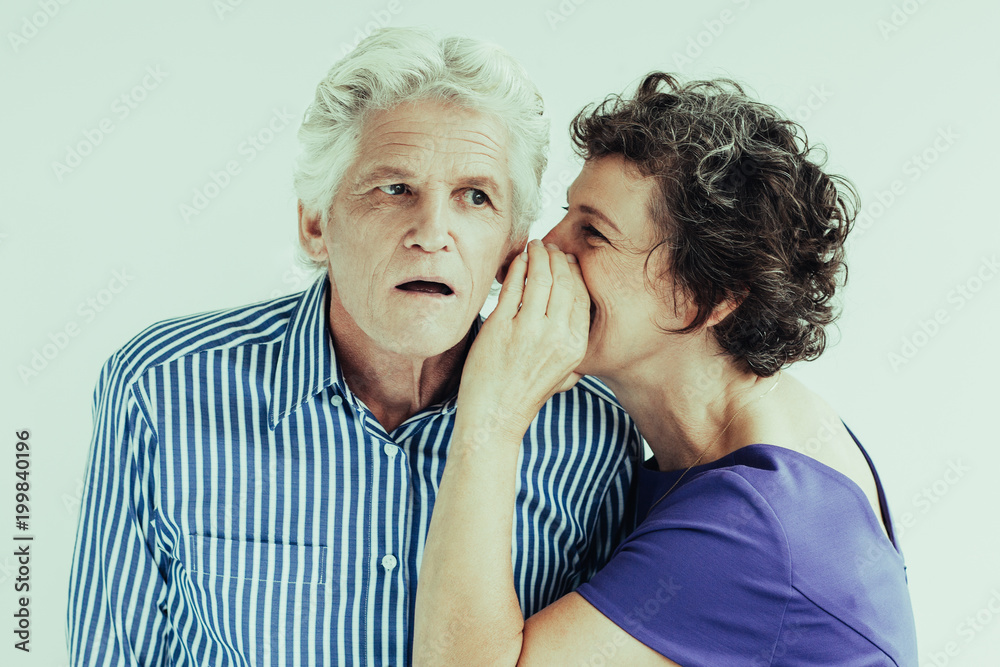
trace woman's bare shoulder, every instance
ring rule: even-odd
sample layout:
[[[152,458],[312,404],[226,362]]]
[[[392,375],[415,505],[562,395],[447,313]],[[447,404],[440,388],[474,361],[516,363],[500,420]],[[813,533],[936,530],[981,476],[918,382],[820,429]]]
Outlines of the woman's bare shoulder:
[[[773,423],[774,432],[781,435],[770,443],[788,448],[810,457],[850,479],[863,491],[884,530],[875,480],[866,458],[832,405],[797,379],[785,373],[781,381],[783,390],[767,420]]]

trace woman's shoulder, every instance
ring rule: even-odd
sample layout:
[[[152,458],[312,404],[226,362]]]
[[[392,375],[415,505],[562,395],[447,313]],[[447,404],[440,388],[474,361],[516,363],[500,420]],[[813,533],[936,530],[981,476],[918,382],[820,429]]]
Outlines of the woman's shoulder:
[[[684,471],[661,472],[650,467],[651,460],[637,471],[637,527],[621,547],[636,546],[640,540],[653,549],[711,551],[713,558],[756,561],[775,579],[789,587],[793,553],[785,524],[796,519],[789,516],[784,499],[794,492],[789,482],[802,462],[791,461],[777,448],[755,445],[735,452],[722,459]]]
[[[818,636],[829,650],[871,652],[873,644],[889,655],[899,655],[913,628],[901,610],[910,608],[903,570],[890,543],[874,525],[864,525],[861,512],[866,501],[831,470],[807,456],[784,448],[764,444],[748,446],[712,463],[694,468],[677,483],[681,471],[663,473],[644,467],[638,470],[640,525],[618,548],[607,567],[578,590],[590,603],[646,643],[679,662],[732,664],[714,654],[707,660],[708,644],[695,640],[711,627],[720,632],[712,646],[725,645],[738,656],[769,655],[776,644],[795,642],[801,628],[824,629]],[[637,627],[628,612],[643,608],[652,588],[671,585],[670,603],[658,608],[656,622]],[[800,641],[787,658],[803,659],[819,649]]]
[[[766,558],[775,573],[788,571],[791,584],[802,591],[826,596],[837,587],[831,581],[864,582],[889,575],[905,582],[903,558],[882,528],[864,492],[847,476],[800,452],[774,445],[754,444],[740,449],[715,462],[693,469],[668,493],[674,473],[661,473],[644,467],[638,471],[637,506],[639,524],[631,537],[669,543],[676,541],[671,532],[677,529],[695,529],[706,535],[716,535],[715,548],[741,552],[742,557],[758,554]]]
[[[844,485],[849,479],[812,457],[787,447],[761,443],[757,443],[743,447],[709,463],[698,465],[686,471],[658,471],[652,458],[638,470],[637,483],[641,499],[643,495],[652,496],[654,514],[663,517],[665,507],[674,507],[673,512],[690,509],[690,503],[703,504],[711,497],[713,503],[730,503],[761,502],[781,505],[783,500],[793,495],[802,500],[802,493],[819,494]]]
[[[863,637],[879,636],[879,628],[893,628],[906,620],[886,618],[887,610],[910,609],[902,555],[887,537],[870,508],[864,492],[849,478],[801,452],[773,445],[757,444],[745,447],[692,473],[652,508],[632,536],[668,550],[682,530],[697,529],[711,544],[712,551],[726,551],[733,562],[753,563],[755,577],[771,578],[772,591],[787,583],[793,615],[828,614],[858,631]],[[644,468],[640,473],[640,485],[659,474]],[[905,635],[905,626],[896,630]]]
[[[742,448],[712,463],[693,469],[667,494],[672,473],[660,473],[643,467],[637,480],[641,507],[643,498],[647,500],[647,521],[669,523],[684,517],[698,517],[706,521],[722,519],[729,526],[733,515],[741,517],[740,523],[745,529],[750,522],[760,530],[779,530],[792,545],[842,539],[845,532],[861,533],[868,539],[884,535],[863,491],[852,479],[812,457],[790,448],[767,444],[754,444]]]

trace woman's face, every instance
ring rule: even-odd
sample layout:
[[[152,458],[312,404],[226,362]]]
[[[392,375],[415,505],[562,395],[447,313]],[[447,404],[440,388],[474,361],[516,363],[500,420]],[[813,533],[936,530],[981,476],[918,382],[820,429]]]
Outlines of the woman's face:
[[[667,336],[657,327],[680,328],[691,319],[686,304],[679,304],[675,311],[671,290],[663,273],[667,257],[665,245],[658,248],[649,259],[648,272],[645,266],[650,250],[656,245],[658,236],[650,216],[649,204],[652,196],[660,196],[654,178],[644,177],[621,156],[608,156],[587,161],[569,189],[567,213],[561,222],[546,235],[544,242],[557,244],[561,250],[577,256],[592,301],[590,337],[586,357],[577,372],[607,378],[620,375],[656,354],[670,353],[669,346],[680,345],[685,336]]]

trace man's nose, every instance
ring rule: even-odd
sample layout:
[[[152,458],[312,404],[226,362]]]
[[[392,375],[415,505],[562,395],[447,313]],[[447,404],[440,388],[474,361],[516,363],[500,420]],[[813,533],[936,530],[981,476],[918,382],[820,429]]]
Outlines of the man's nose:
[[[410,248],[417,247],[427,252],[435,252],[452,248],[453,240],[450,234],[450,229],[447,202],[437,197],[424,196],[411,210],[412,214],[409,229],[404,240],[405,247]]]

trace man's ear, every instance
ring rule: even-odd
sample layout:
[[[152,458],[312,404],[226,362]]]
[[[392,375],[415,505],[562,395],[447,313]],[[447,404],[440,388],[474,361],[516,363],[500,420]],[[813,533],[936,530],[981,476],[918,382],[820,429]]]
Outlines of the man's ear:
[[[328,257],[327,249],[322,236],[322,219],[320,214],[305,208],[301,200],[298,200],[298,228],[300,245],[307,256],[316,261],[325,262]]]
[[[527,237],[521,239],[510,241],[508,251],[499,268],[496,275],[496,281],[503,283],[510,265],[517,256],[526,249]]]

